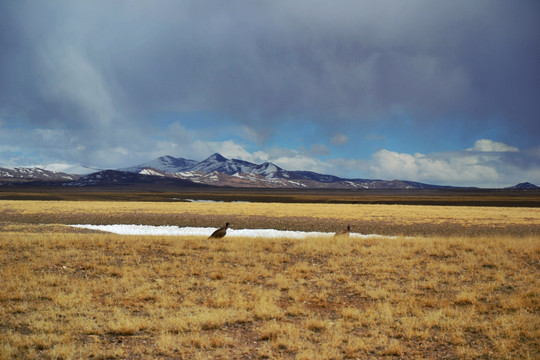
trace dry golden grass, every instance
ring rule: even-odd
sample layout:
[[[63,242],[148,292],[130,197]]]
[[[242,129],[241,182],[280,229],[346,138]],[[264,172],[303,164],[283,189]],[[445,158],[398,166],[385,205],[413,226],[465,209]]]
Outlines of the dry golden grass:
[[[2,270],[0,303],[0,352],[3,358],[241,358],[245,357],[330,358],[400,357],[405,358],[537,358],[540,354],[537,340],[540,336],[539,263],[540,244],[537,238],[417,239],[345,240],[325,238],[308,240],[266,240],[231,238],[217,242],[194,238],[126,237],[112,235],[45,233],[3,233],[0,246]]]
[[[395,205],[312,204],[252,203],[193,203],[105,201],[14,201],[2,200],[0,204],[0,230],[3,223],[44,224],[102,224],[125,223],[156,225],[205,226],[218,227],[230,221],[232,228],[274,228],[291,230],[318,231],[326,231],[333,232],[341,229],[347,224],[351,224],[354,232],[383,234],[388,235],[427,235],[462,236],[511,235],[528,236],[540,233],[540,208],[508,207],[423,206]]]
[[[408,224],[422,222],[429,222],[442,223],[450,221],[454,224],[469,224],[473,222],[477,224],[527,224],[531,222],[540,222],[540,208],[443,206],[378,205],[334,204],[293,204],[271,203],[232,203],[228,202],[216,203],[131,202],[85,201],[78,202],[68,201],[16,201],[2,200],[1,204],[4,212],[29,216],[51,214],[68,216],[75,212],[83,214],[92,218],[96,216],[106,214],[113,217],[120,214],[125,215],[139,215],[143,216],[179,213],[187,213],[201,215],[213,214],[217,216],[236,215],[249,217],[264,216],[281,217],[302,216],[325,219],[354,220],[359,218],[369,221],[386,221],[390,219],[397,224]]]
[[[319,214],[324,221],[324,207],[263,204],[166,204],[2,202],[2,212],[18,219],[0,224],[0,359],[143,358],[185,359],[228,358],[352,359],[359,358],[535,359],[540,357],[540,238],[537,234],[526,236],[427,237],[367,239],[314,238],[310,240],[227,238],[216,241],[198,237],[121,236],[101,233],[82,233],[75,229],[47,222],[52,210],[64,214],[91,214],[96,222],[128,212],[144,214],[200,210],[200,217],[208,216],[209,211],[251,214],[265,208],[273,221],[282,216]],[[490,220],[504,224],[505,215],[515,221],[538,222],[538,213],[533,209],[503,212],[474,209],[450,210],[440,207],[450,224],[467,221],[465,213],[470,214],[468,226]],[[428,207],[403,208],[358,206],[357,214],[401,221],[411,213],[433,220],[438,216]],[[349,207],[328,207],[328,218],[349,212]]]

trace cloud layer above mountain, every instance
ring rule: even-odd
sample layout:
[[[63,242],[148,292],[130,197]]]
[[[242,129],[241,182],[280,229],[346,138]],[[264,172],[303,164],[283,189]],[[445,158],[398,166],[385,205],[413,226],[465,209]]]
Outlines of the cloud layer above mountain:
[[[484,139],[475,142],[472,148],[459,151],[424,154],[420,153],[409,154],[382,149],[374,153],[370,159],[366,160],[332,161],[335,169],[344,168],[353,168],[360,172],[375,178],[384,179],[413,179],[421,182],[445,185],[494,187],[509,186],[532,179],[540,179],[540,147],[533,151],[523,152],[514,147]]]
[[[328,159],[370,160],[373,175],[391,176],[390,165],[374,166],[383,160],[393,164],[396,176],[421,175],[425,157],[417,157],[413,152],[438,153],[452,149],[464,157],[452,161],[469,163],[475,151],[482,151],[484,144],[476,144],[471,154],[458,151],[480,139],[493,139],[493,152],[508,152],[497,147],[496,143],[509,144],[516,156],[539,146],[540,82],[537,75],[540,60],[539,3],[532,1],[392,1],[185,1],[48,1],[4,1],[0,5],[0,155],[11,164],[31,155],[38,161],[80,161],[102,167],[123,166],[171,152],[177,156],[200,158],[232,147],[251,158],[290,153],[267,160],[285,159],[292,166],[329,166]],[[428,156],[431,168],[439,161]]]

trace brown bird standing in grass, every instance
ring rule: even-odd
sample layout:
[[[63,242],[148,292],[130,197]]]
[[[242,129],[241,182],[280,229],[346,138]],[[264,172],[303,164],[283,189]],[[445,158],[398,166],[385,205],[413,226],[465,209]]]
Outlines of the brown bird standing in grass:
[[[344,230],[339,231],[334,234],[334,237],[349,237],[351,227],[349,226],[351,225],[347,225],[347,228]]]
[[[225,226],[221,227],[213,232],[208,239],[214,238],[215,239],[223,238],[226,234],[226,232],[229,226],[229,225],[228,221]]]

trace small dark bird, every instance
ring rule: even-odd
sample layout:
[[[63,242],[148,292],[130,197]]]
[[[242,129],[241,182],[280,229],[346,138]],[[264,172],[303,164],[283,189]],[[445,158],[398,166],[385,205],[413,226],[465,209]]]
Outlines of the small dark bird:
[[[339,231],[334,234],[334,237],[349,237],[350,232],[351,228],[350,225],[347,225],[347,228],[344,230]]]
[[[221,227],[213,232],[209,237],[208,239],[214,238],[215,239],[223,238],[226,234],[226,232],[229,226],[229,225],[228,221],[225,226]]]

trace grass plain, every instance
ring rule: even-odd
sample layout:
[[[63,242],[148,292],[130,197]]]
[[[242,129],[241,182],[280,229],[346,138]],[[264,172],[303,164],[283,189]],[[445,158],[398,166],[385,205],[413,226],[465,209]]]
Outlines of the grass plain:
[[[0,359],[22,358],[47,359],[96,358],[230,359],[271,358],[308,359],[404,358],[457,359],[536,359],[540,357],[540,217],[539,208],[328,204],[128,202],[86,201],[4,201],[0,201]],[[121,223],[191,226],[219,226],[229,220],[233,228],[268,227],[280,229],[334,231],[350,223],[354,232],[375,232],[398,237],[357,239],[325,237],[303,240],[226,237],[218,241],[197,237],[124,236],[73,229],[65,224],[85,223],[96,224]]]
[[[228,202],[239,201],[260,203],[277,202],[283,203],[356,204],[418,205],[479,206],[530,207],[540,207],[540,190],[480,189],[470,189],[370,190],[290,189],[249,189],[210,187],[204,189],[192,188],[135,185],[125,186],[95,187],[71,187],[53,186],[49,187],[24,185],[25,186],[0,186],[0,200],[19,200],[124,201],[174,202],[187,199],[222,201]]]

